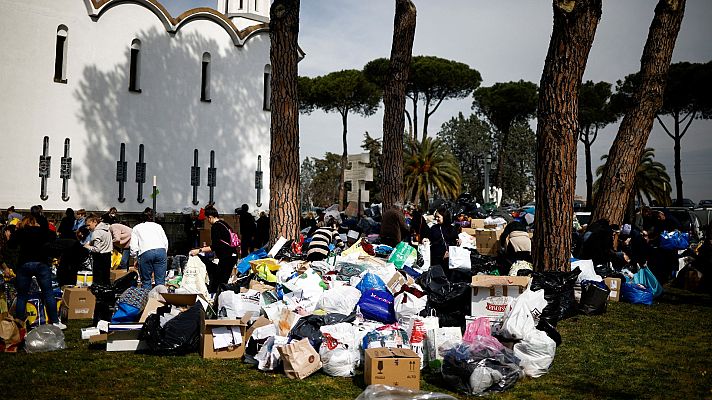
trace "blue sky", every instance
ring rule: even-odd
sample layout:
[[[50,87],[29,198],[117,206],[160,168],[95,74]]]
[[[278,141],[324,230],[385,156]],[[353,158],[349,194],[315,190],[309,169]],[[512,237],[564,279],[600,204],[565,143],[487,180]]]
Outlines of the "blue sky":
[[[453,0],[433,1],[413,0],[419,9],[413,55],[432,55],[466,63],[483,75],[483,86],[522,79],[539,83],[552,27],[551,2],[539,0]],[[393,22],[394,1],[315,0],[301,0],[300,45],[307,54],[299,66],[301,75],[316,76],[343,69],[359,69],[373,58],[389,56]],[[589,58],[584,80],[613,82],[639,69],[640,58],[657,0],[604,0],[603,13]],[[682,167],[685,196],[697,202],[702,198],[712,199],[712,121],[697,120],[682,141]],[[688,0],[683,25],[676,44],[673,61],[708,62],[712,57],[712,0]],[[318,111],[300,118],[301,143],[300,156],[321,157],[328,151],[341,153],[341,121],[338,115]],[[368,118],[349,115],[349,153],[359,152],[365,130],[375,137],[381,137],[382,111]],[[656,122],[647,145],[656,149],[656,159],[665,164],[673,180],[673,142]],[[442,123],[461,112],[467,116],[472,112],[472,98],[444,103],[430,120],[429,131],[434,135]],[[619,126],[615,124],[603,129],[592,149],[594,169],[599,163],[600,156],[607,153]],[[216,1],[202,0],[164,0],[164,4],[174,16],[192,7],[216,5]],[[577,175],[577,194],[585,196],[585,179],[583,149],[580,145]]]

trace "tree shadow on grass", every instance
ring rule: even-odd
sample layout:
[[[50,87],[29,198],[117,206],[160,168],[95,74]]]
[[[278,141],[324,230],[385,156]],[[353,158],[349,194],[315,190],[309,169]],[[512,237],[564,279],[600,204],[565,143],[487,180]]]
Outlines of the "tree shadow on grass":
[[[712,307],[712,296],[705,293],[697,293],[672,287],[666,286],[662,295],[655,299],[655,302],[659,303],[675,305],[685,304],[706,307]]]

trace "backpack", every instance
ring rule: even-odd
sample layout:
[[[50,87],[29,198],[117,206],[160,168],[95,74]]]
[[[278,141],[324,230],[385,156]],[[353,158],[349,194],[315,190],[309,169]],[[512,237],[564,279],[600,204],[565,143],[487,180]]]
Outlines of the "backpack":
[[[222,242],[226,244],[230,247],[232,248],[236,248],[240,247],[241,243],[240,239],[237,233],[236,233],[232,230],[228,224],[223,221],[219,221],[225,226],[229,233],[230,238],[230,242],[229,243],[223,240],[221,240]]]

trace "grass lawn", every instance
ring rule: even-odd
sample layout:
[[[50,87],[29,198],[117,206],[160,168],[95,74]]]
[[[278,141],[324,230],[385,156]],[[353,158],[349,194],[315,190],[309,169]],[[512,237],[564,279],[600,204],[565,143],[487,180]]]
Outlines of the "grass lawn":
[[[651,307],[610,302],[607,314],[592,317],[582,316],[560,322],[558,328],[563,338],[550,372],[538,379],[524,379],[508,392],[489,396],[494,399],[634,399],[640,398],[681,399],[712,398],[712,303],[709,296],[669,289]],[[59,352],[35,354],[0,354],[3,382],[0,390],[4,399],[87,398],[190,398],[211,399],[228,398],[251,399],[354,399],[364,388],[362,374],[352,378],[334,378],[320,372],[302,381],[293,381],[280,374],[262,373],[237,360],[203,360],[197,354],[181,357],[165,357],[105,352],[103,346],[91,346],[80,338],[80,328],[90,325],[90,321],[71,321],[66,332],[67,349]],[[445,390],[439,376],[424,374],[421,389],[449,393],[461,398],[466,397]]]

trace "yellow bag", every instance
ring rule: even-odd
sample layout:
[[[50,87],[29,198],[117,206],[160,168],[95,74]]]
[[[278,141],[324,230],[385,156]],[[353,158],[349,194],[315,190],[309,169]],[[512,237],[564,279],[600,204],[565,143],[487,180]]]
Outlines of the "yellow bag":
[[[113,251],[112,249],[111,262],[111,269],[117,269],[119,266],[121,262],[122,258],[122,253],[114,249]]]

